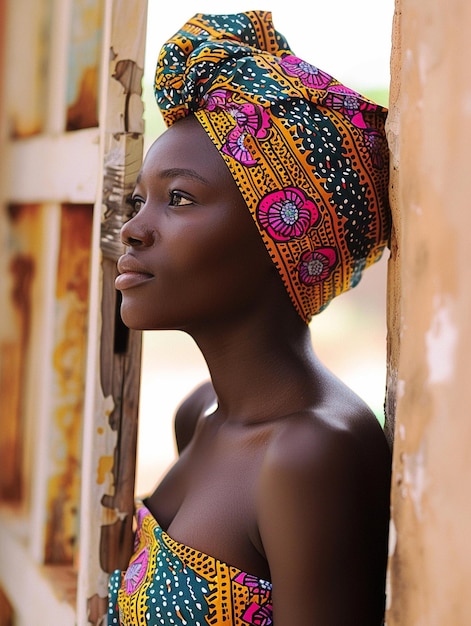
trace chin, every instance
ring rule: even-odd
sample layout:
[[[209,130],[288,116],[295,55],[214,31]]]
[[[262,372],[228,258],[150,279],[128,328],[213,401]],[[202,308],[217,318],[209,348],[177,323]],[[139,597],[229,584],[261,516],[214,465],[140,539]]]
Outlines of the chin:
[[[150,329],[149,327],[138,313],[137,315],[136,312],[127,310],[127,309],[122,303],[120,311],[120,316],[122,321],[125,326],[131,330],[141,331]]]
[[[122,306],[120,316],[124,325],[131,330],[140,331],[177,330],[178,326],[172,323],[166,323],[162,320],[147,320],[137,313],[126,311]]]

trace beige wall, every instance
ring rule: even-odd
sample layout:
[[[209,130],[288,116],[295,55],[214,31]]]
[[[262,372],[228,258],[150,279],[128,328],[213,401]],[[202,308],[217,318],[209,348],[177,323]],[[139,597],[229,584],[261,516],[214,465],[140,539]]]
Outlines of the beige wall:
[[[471,212],[469,187],[471,179],[471,3],[467,0],[397,0],[393,39],[391,107],[389,136],[393,159],[392,195],[395,227],[390,283],[388,407],[392,410],[397,401],[393,470],[391,546],[387,626],[469,626],[471,622],[471,483],[471,422],[470,415],[471,359]]]

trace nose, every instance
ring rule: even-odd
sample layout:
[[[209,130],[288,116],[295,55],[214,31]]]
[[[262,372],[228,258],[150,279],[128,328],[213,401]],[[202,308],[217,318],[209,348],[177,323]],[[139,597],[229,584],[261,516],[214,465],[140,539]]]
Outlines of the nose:
[[[144,218],[143,211],[142,209],[141,211],[122,226],[120,233],[121,240],[124,245],[136,248],[137,247],[147,247],[153,245],[155,238],[155,230],[149,227]]]

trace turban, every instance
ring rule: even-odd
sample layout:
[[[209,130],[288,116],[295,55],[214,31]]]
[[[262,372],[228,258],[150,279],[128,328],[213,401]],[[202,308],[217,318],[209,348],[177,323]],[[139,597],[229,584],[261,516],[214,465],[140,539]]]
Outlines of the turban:
[[[167,127],[191,113],[195,116],[223,158],[244,199],[270,255],[299,314],[306,322],[326,307],[333,298],[358,284],[364,269],[380,258],[390,236],[390,216],[388,200],[388,150],[384,128],[387,110],[343,85],[327,73],[297,57],[290,49],[285,38],[274,28],[270,12],[251,11],[232,15],[195,15],[163,46],[159,56],[155,79],[155,97]]]

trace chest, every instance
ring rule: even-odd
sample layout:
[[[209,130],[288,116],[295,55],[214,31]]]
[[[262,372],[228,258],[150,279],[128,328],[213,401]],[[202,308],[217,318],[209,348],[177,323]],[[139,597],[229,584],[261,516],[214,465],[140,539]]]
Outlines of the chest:
[[[269,435],[268,431],[219,431],[213,432],[209,429],[197,436],[162,481],[148,501],[148,505],[155,517],[172,538],[262,578],[269,579],[269,572],[258,532],[257,517],[257,500],[260,473]]]

